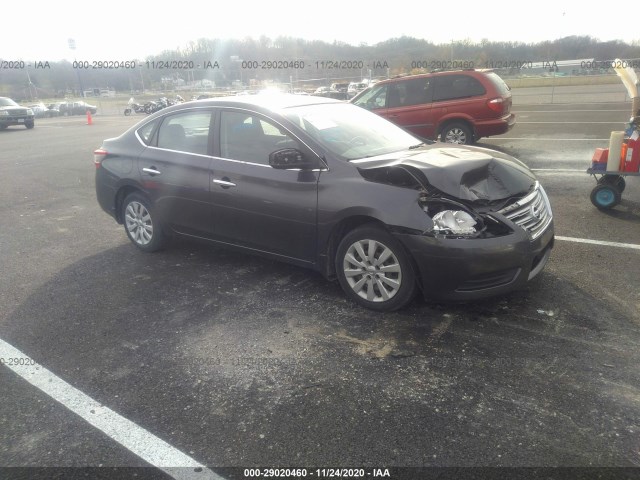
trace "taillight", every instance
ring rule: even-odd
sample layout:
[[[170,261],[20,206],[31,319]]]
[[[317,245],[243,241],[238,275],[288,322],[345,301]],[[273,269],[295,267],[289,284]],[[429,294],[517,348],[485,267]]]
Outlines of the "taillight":
[[[497,112],[495,113],[501,114],[503,113],[504,105],[504,103],[503,98],[499,97],[487,101],[487,105],[491,110]]]
[[[102,162],[108,153],[107,151],[101,148],[100,148],[94,151],[94,164],[96,168],[96,169],[100,168]]]

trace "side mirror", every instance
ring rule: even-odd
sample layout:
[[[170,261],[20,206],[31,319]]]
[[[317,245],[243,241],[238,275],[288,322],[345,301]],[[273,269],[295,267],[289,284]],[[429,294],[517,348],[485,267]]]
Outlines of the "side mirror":
[[[288,149],[283,149],[272,152],[269,156],[269,164],[272,168],[279,169],[312,169],[317,167],[316,162],[310,160],[305,157],[304,153],[297,149],[287,148]]]

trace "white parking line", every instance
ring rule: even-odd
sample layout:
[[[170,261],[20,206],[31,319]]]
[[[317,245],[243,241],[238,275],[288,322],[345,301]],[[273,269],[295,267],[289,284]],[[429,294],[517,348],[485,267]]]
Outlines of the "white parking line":
[[[628,105],[628,102],[612,101],[603,101],[599,102],[569,102],[539,103],[529,103],[517,104],[517,108],[521,107],[534,108],[537,106],[539,107],[543,107],[551,105],[556,106],[560,106],[567,105],[565,106],[578,105],[582,106],[587,105],[607,105],[612,106],[619,105],[624,106]],[[518,95],[518,97],[523,98],[527,97],[532,95]],[[552,94],[550,93],[539,94],[544,95],[550,96]],[[600,92],[603,93],[617,93],[615,92]]]
[[[527,110],[516,110],[512,109],[511,112],[516,114],[525,113],[559,113],[592,112],[629,112],[629,109],[625,109],[623,110],[619,109],[613,110]]]
[[[150,464],[162,470],[177,480],[222,480],[222,478],[193,459],[136,424],[121,416],[80,391],[34,361],[18,349],[0,339],[0,358],[4,359],[3,364],[34,386],[60,403],[117,442]],[[10,364],[9,359],[16,359]]]
[[[580,138],[551,138],[529,137],[491,137],[490,139],[491,141],[500,140],[526,140],[539,142],[540,141],[575,141],[594,142],[592,141],[602,142],[604,141],[609,142],[609,138],[592,138],[588,139]]]
[[[598,245],[615,247],[632,249],[636,250],[640,250],[640,244],[633,244],[614,242],[603,241],[579,238],[559,236],[555,236],[556,240],[566,241],[580,243],[593,244]]]
[[[535,121],[531,122],[529,121],[519,122],[516,123],[520,124],[619,124],[621,125],[625,123],[619,120],[615,121],[576,121],[570,120],[572,121]]]
[[[568,173],[572,174],[576,173],[585,174],[587,169],[537,169],[532,168],[531,170],[534,172],[539,173]]]

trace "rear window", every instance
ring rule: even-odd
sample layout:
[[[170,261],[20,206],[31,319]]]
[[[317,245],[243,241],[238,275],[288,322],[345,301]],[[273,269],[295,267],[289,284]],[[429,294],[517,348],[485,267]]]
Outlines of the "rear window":
[[[434,79],[434,87],[433,101],[443,101],[484,95],[486,91],[482,84],[476,79],[468,75],[460,74],[452,75],[439,76]]]
[[[509,92],[509,88],[505,82],[496,73],[491,72],[486,74],[488,78],[498,91],[502,95],[507,95]]]

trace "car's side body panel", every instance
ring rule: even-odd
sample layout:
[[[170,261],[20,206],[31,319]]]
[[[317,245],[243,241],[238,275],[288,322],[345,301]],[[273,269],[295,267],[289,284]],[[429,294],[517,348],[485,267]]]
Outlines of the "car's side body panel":
[[[216,157],[213,161],[211,172],[211,196],[213,233],[215,239],[292,258],[313,264],[316,260],[316,215],[318,199],[317,188],[320,172],[309,171],[279,170],[263,165],[244,163]]]
[[[285,115],[249,98],[241,101],[207,100],[166,109],[151,116],[121,136],[104,142],[101,162],[97,161],[96,190],[100,206],[121,222],[122,200],[133,191],[143,193],[161,225],[179,234],[194,237],[318,270],[327,277],[345,275],[336,252],[344,252],[350,232],[382,230],[398,250],[393,255],[407,258],[426,297],[453,300],[469,300],[507,292],[524,284],[544,267],[553,244],[554,229],[548,199],[527,166],[507,155],[477,148],[414,144],[416,139],[393,127],[408,144],[400,151],[392,150],[347,161],[341,156],[367,145],[377,145],[374,140],[338,141],[346,150],[335,150],[336,144],[316,132],[312,135],[304,129],[334,129],[341,121],[330,122],[313,110],[311,117]],[[207,125],[189,128],[185,145],[195,145],[200,154],[163,147],[158,139],[167,120],[188,111],[211,112]],[[442,233],[434,218],[443,208],[471,212],[484,228],[482,218],[501,226],[466,237],[460,234]],[[291,169],[273,162],[270,154],[284,146],[298,152],[308,168]],[[538,230],[530,231],[512,222],[513,208],[523,208],[540,221]],[[360,275],[358,266],[367,263],[372,272],[378,267],[372,255],[365,263],[350,259],[350,275]],[[306,108],[327,99],[288,100]],[[363,111],[354,106],[332,102],[340,108],[352,109],[356,117]],[[383,130],[393,126],[366,113],[378,122]],[[352,135],[364,135],[359,127],[353,127]],[[538,198],[536,205],[517,204]],[[253,136],[243,137],[248,130]]]
[[[212,221],[210,203],[210,183],[209,179],[212,160],[210,156],[179,152],[151,147],[147,147],[138,159],[138,167],[142,185],[150,199],[155,205],[163,221],[167,226],[176,231],[191,234],[200,234],[211,233]]]

